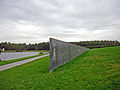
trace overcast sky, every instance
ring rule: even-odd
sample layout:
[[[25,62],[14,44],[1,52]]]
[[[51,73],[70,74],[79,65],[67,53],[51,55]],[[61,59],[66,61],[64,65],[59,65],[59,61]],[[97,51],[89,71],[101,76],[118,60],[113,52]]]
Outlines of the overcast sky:
[[[97,40],[119,40],[120,42],[120,0],[0,0],[0,42],[6,42],[4,41],[10,42],[21,43],[25,42],[26,43],[37,43],[45,41],[48,41],[50,37],[59,39],[65,41],[76,41]]]

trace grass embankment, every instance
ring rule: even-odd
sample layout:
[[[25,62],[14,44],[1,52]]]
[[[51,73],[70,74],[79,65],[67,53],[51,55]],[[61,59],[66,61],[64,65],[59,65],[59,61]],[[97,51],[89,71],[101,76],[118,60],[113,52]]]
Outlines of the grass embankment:
[[[120,90],[120,86],[119,88],[120,82],[120,47],[108,47],[110,48],[106,48],[92,49],[77,57],[71,61],[64,65],[56,69],[51,73],[53,74],[49,74],[49,57],[45,57],[17,67],[15,67],[11,69],[3,71],[0,72],[0,90],[11,90],[9,89],[18,90],[54,90],[58,89],[67,90]]]
[[[0,61],[0,66],[3,65],[15,62],[24,60],[36,57],[43,55],[45,54],[40,54],[38,55],[37,55],[26,57],[16,59],[5,61]]]

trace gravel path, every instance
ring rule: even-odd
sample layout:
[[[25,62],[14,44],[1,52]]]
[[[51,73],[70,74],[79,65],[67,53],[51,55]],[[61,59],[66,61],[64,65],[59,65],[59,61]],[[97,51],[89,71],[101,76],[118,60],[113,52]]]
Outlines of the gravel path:
[[[47,56],[49,56],[49,54],[47,54],[45,55],[40,56],[33,58],[32,58],[25,60],[12,63],[0,66],[0,71],[8,69],[13,67],[27,63],[31,61],[33,61],[40,58]]]

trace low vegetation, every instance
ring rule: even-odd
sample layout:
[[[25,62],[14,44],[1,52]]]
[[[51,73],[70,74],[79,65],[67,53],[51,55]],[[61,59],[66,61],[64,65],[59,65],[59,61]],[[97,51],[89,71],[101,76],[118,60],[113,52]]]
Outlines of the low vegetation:
[[[120,47],[109,47],[107,48],[91,49],[87,52],[86,52],[67,63],[60,67],[56,69],[50,74],[49,71],[49,58],[48,56],[25,64],[20,66],[14,67],[14,68],[3,71],[0,72],[0,90],[39,90],[64,90],[120,90]]]

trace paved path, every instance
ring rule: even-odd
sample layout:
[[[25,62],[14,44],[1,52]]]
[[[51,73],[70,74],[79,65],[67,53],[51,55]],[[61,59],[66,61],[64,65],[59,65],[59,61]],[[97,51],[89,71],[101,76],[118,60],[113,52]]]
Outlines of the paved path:
[[[27,63],[31,61],[33,61],[40,58],[50,55],[48,54],[40,56],[33,58],[27,59],[25,60],[12,63],[0,66],[0,71],[8,69],[13,67]]]

